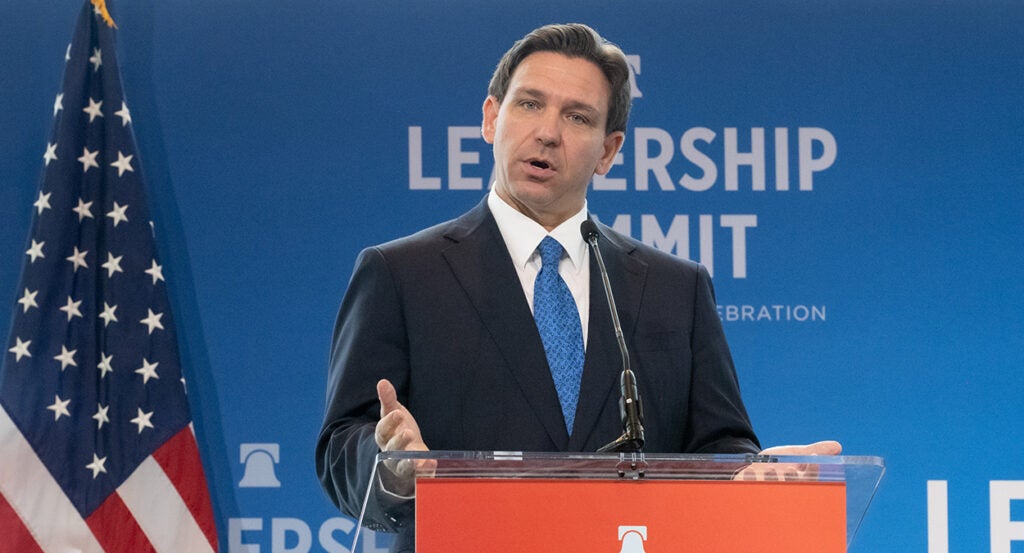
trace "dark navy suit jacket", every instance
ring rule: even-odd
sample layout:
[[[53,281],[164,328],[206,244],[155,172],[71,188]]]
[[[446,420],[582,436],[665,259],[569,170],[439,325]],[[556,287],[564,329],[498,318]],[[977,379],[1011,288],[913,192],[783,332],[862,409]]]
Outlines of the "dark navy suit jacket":
[[[399,400],[416,418],[427,446],[434,450],[533,451],[594,451],[622,434],[619,406],[621,359],[595,259],[591,255],[590,320],[580,398],[572,434],[567,433],[541,340],[513,263],[485,200],[461,217],[398,240],[362,251],[337,318],[330,367],[325,420],[317,446],[317,470],[327,494],[347,513],[358,517],[376,453],[373,428],[380,417],[375,385],[383,377],[395,384]],[[760,450],[741,399],[731,356],[719,320],[710,278],[703,266],[663,253],[600,225],[599,247],[605,260],[645,411],[646,453],[751,453]],[[376,527],[402,532],[402,516],[381,511],[367,514]]]

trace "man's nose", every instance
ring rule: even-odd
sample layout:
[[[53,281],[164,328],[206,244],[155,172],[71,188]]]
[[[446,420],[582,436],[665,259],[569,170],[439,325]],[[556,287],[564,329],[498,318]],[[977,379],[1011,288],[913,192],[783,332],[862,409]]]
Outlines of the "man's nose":
[[[538,123],[536,131],[536,137],[538,141],[545,146],[554,146],[560,143],[563,122],[560,114],[547,112],[542,115]]]

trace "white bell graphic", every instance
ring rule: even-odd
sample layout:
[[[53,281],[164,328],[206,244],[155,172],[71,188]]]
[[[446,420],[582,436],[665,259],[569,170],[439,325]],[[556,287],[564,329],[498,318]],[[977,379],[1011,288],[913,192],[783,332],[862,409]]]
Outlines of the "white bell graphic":
[[[646,553],[643,545],[647,537],[647,526],[620,526],[618,530],[618,534],[619,540],[623,542],[619,553]]]
[[[245,465],[245,471],[243,477],[237,486],[241,488],[273,488],[280,487],[281,483],[276,476],[274,466],[279,460],[279,445],[274,443],[256,444],[240,444],[240,461]]]

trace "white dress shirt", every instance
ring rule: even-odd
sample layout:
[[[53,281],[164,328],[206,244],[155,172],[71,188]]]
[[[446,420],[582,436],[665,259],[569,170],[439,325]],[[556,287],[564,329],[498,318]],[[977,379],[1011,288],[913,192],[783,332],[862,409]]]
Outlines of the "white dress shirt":
[[[512,207],[499,197],[492,187],[487,200],[489,208],[496,221],[515,267],[531,311],[533,310],[534,283],[542,264],[537,248],[545,236],[551,236],[561,244],[567,254],[562,257],[559,267],[559,273],[565,281],[574,298],[580,316],[584,345],[586,345],[588,336],[590,282],[589,277],[589,249],[580,232],[580,225],[587,217],[586,201],[581,210],[550,232],[538,223]]]

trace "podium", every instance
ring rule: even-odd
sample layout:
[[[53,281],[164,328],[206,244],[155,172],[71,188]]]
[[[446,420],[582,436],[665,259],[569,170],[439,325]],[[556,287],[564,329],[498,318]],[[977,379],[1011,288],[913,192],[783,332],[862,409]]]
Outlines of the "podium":
[[[387,502],[411,520],[400,521],[404,532],[415,532],[416,553],[504,552],[587,553],[739,552],[840,553],[848,549],[884,474],[884,461],[877,457],[808,457],[745,455],[694,455],[435,451],[427,452],[389,452],[378,454],[359,524],[375,526],[369,518],[383,511],[376,503]],[[414,500],[394,492],[395,468],[416,466],[415,477],[400,482],[414,487]],[[356,551],[358,532],[351,550]]]

